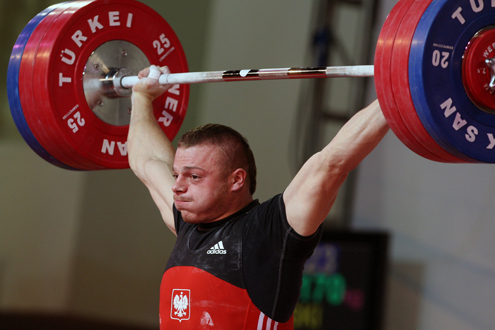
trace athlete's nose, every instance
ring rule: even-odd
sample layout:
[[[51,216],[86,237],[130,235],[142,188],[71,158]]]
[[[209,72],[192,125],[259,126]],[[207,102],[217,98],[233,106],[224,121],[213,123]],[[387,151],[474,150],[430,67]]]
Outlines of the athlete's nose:
[[[186,191],[187,189],[186,183],[183,177],[179,175],[177,175],[175,179],[175,182],[173,186],[172,187],[172,191],[175,193],[182,193]]]

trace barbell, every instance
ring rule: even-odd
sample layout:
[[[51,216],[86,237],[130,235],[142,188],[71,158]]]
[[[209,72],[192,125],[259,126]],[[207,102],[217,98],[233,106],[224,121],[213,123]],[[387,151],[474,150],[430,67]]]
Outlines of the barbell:
[[[66,2],[48,7],[33,18],[21,32],[12,50],[7,75],[7,87],[10,109],[16,125],[28,145],[41,157],[54,165],[71,170],[91,170],[129,167],[127,156],[127,137],[130,115],[132,86],[138,81],[136,74],[143,68],[152,64],[169,67],[171,73],[160,76],[160,83],[174,85],[153,103],[154,114],[164,133],[171,139],[175,137],[186,114],[189,95],[189,84],[207,82],[342,77],[374,77],[377,95],[384,114],[393,132],[406,146],[419,155],[434,161],[450,163],[495,163],[495,29],[495,9],[489,0],[400,0],[389,14],[381,30],[376,47],[374,65],[339,67],[317,67],[234,70],[202,72],[189,72],[184,51],[172,28],[157,12],[135,0],[87,0]]]

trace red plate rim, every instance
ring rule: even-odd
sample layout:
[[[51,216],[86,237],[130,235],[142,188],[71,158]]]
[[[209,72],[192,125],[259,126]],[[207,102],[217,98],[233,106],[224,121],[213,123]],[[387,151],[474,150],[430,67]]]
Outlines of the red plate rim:
[[[62,3],[40,22],[33,32],[26,44],[22,58],[19,73],[19,85],[23,87],[19,92],[22,108],[27,122],[34,135],[38,141],[48,153],[61,162],[76,169],[88,170],[93,168],[89,164],[85,164],[75,160],[71,157],[70,147],[61,139],[54,139],[50,138],[50,126],[43,123],[38,112],[37,100],[34,96],[34,91],[38,89],[33,87],[33,75],[35,64],[35,60],[39,43],[49,28],[57,18],[65,11],[70,9],[75,3]]]
[[[391,74],[390,72],[392,48],[396,38],[397,29],[404,18],[413,1],[409,0],[400,0],[393,8],[386,20],[380,33],[375,54],[375,85],[380,105],[389,125],[396,136],[407,146],[414,152],[423,157],[432,160],[438,161],[440,159],[429,152],[421,145],[417,142],[407,128],[397,110],[391,83]]]
[[[418,116],[411,97],[409,82],[409,76],[408,69],[410,49],[415,30],[422,16],[432,0],[416,0],[407,13],[408,19],[402,21],[397,31],[397,37],[394,44],[392,52],[391,69],[391,82],[397,109],[411,135],[425,148],[430,152],[439,158],[441,162],[460,163],[473,162],[473,160],[466,157],[462,158],[452,154],[444,149],[436,143],[426,130]]]

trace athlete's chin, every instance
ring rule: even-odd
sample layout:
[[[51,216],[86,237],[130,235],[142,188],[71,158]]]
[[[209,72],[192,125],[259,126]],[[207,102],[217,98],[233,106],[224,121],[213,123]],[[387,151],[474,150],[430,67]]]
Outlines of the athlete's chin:
[[[204,208],[199,208],[198,205],[190,203],[192,202],[177,201],[176,199],[175,204],[176,209],[180,212],[183,220],[188,223],[195,224],[200,224],[210,222],[217,218],[213,217],[210,211],[210,213],[205,212]]]
[[[194,209],[194,204],[191,203],[193,202],[187,201],[182,201],[176,200],[174,201],[175,207],[181,214],[184,220],[185,220],[186,216],[188,218],[194,218],[196,213]]]
[[[188,223],[197,224],[202,223],[202,221],[198,218],[196,214],[192,212],[185,208],[178,207],[176,203],[176,207],[177,209],[181,214],[183,220]]]

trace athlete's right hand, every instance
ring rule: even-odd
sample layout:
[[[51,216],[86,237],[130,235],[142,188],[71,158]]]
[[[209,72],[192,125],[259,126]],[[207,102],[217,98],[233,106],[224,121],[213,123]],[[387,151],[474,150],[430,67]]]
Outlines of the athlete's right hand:
[[[139,80],[140,81],[133,86],[133,93],[132,97],[136,97],[138,94],[145,97],[152,101],[161,95],[173,85],[163,85],[159,84],[158,79],[161,74],[166,73],[171,73],[167,66],[162,67],[158,67],[153,65],[140,71],[138,75]]]

